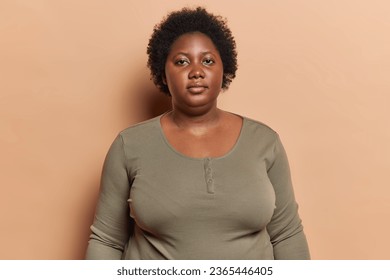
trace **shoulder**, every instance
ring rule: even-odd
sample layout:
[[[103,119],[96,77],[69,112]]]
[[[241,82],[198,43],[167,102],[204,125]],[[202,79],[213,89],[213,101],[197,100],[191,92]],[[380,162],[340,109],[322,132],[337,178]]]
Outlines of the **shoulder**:
[[[244,122],[244,126],[246,130],[246,132],[253,135],[254,136],[258,136],[262,138],[262,139],[267,138],[275,140],[279,137],[278,133],[272,128],[268,125],[262,122],[243,116],[242,117]]]
[[[153,156],[161,147],[161,137],[160,120],[160,116],[154,118],[132,125],[121,131],[114,142],[119,142],[125,155],[126,159],[131,161],[140,157],[145,157],[145,155]]]
[[[259,152],[263,155],[265,155],[265,159],[267,164],[267,169],[275,163],[275,161],[284,162],[288,165],[287,156],[285,152],[284,148],[279,135],[276,131],[269,126],[259,121],[248,118],[244,118],[246,125],[246,133],[247,137],[245,137],[248,146],[250,146],[254,153]]]
[[[123,139],[131,138],[138,137],[136,136],[142,137],[148,135],[150,136],[150,132],[151,133],[158,131],[160,116],[156,117],[148,120],[137,123],[126,128],[122,130],[119,134]]]
[[[142,150],[147,148],[145,147],[150,147],[151,145],[155,145],[160,136],[160,116],[154,118],[135,124],[119,132],[118,136],[121,140],[125,149],[125,150],[130,149],[134,152],[134,150]]]

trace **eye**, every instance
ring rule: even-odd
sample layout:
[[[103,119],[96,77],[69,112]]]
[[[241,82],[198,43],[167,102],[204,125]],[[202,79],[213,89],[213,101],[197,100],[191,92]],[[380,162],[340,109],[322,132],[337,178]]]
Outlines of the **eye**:
[[[187,65],[189,63],[188,60],[184,59],[179,59],[175,61],[175,64],[181,66]]]
[[[212,59],[210,58],[206,58],[203,60],[203,64],[206,65],[211,65],[215,63],[216,62]]]

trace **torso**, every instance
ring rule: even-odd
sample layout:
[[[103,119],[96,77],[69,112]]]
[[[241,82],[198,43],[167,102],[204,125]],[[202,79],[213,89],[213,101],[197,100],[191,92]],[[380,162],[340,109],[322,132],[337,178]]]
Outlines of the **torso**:
[[[168,113],[161,118],[161,126],[166,138],[174,149],[186,156],[194,158],[203,158],[210,157],[214,158],[226,155],[235,145],[240,135],[243,123],[242,117],[227,112],[221,111],[220,116],[215,124],[207,126],[208,125],[197,127],[178,127],[174,122]]]
[[[211,133],[221,146],[227,136],[231,144],[220,150],[217,144],[219,154],[210,152],[213,146],[205,140],[200,141],[193,150],[189,145],[179,146],[171,139],[184,135],[181,139],[189,138],[193,142],[199,138],[189,137],[186,133],[168,134],[175,146],[169,142],[162,125],[163,116],[136,125],[122,132],[116,146],[124,159],[126,174],[123,183],[125,195],[124,202],[128,199],[130,214],[134,222],[134,233],[129,236],[128,246],[124,258],[131,259],[273,259],[273,248],[266,228],[272,217],[275,207],[275,192],[267,171],[274,161],[274,149],[277,137],[275,133],[267,127],[250,119],[226,115],[233,118],[233,122],[225,120],[226,125],[221,127],[217,125]],[[239,139],[233,138],[230,132],[235,131]],[[218,133],[226,133],[221,137]],[[228,125],[233,125],[234,130]]]

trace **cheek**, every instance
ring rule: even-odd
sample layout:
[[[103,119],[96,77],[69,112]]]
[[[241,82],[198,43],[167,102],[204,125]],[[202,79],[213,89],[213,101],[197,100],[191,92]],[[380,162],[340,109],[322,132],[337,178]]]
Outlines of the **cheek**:
[[[211,78],[212,76],[213,85],[214,87],[218,87],[220,88],[222,87],[223,79],[223,73],[222,71],[218,71],[216,72],[212,72],[210,75]]]
[[[178,73],[172,74],[172,73],[169,75],[167,75],[167,83],[168,87],[174,88],[178,88],[182,87],[184,83],[183,80],[183,75],[181,75]]]
[[[184,90],[186,86],[186,82],[183,74],[181,73],[173,73],[171,72],[166,74],[166,80],[168,88],[171,94],[176,95],[176,93],[178,93]]]

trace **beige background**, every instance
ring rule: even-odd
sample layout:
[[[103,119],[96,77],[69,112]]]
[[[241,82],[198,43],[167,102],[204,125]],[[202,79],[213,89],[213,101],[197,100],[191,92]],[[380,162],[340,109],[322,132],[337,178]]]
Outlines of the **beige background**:
[[[220,107],[265,122],[279,132],[289,156],[297,198],[313,258],[318,259],[390,259],[390,147],[390,111],[390,2],[385,0],[340,0],[314,1],[310,0],[254,1],[171,1],[35,0],[31,1],[1,0],[0,8],[0,259],[83,259],[97,196],[102,163],[108,148],[117,133],[125,127],[163,112],[170,101],[155,90],[146,67],[146,46],[153,27],[167,12],[186,5],[203,4],[212,12],[226,16],[237,41],[239,56],[239,70],[231,88],[220,97]]]

